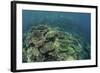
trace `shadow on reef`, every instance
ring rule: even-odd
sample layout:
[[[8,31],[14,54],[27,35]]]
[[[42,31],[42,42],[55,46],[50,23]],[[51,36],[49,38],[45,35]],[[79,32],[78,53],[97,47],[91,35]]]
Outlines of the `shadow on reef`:
[[[32,26],[29,31],[29,32],[23,34],[23,41],[22,56],[22,61],[25,63],[34,62],[38,62],[53,61],[60,61],[71,60],[75,60],[90,59],[90,45],[87,43],[86,42],[83,46],[83,43],[81,39],[80,39],[78,35],[77,37],[71,34],[71,33],[60,31],[59,28],[55,27],[51,27],[46,25],[38,25],[36,26]]]

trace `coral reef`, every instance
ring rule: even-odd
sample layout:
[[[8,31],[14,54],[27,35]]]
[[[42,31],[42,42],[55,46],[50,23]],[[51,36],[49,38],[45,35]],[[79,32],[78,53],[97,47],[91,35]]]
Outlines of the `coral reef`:
[[[22,56],[22,61],[26,63],[33,62],[38,62],[53,61],[58,61],[73,60],[78,60],[88,58],[83,56],[85,55],[86,56],[89,54],[87,53],[88,49],[87,48],[91,48],[90,47],[89,43],[88,46],[86,43],[86,47],[83,46],[81,42],[81,39],[79,37],[75,37],[73,34],[66,32],[64,32],[60,30],[56,27],[52,27],[45,25],[38,25],[36,26],[32,26],[29,31],[29,32],[23,34],[23,41]],[[86,50],[84,53],[84,50],[82,49],[86,48]]]

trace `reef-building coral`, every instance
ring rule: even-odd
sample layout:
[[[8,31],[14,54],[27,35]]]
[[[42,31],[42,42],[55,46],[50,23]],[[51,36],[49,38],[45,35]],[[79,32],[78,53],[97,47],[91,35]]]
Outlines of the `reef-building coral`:
[[[53,61],[60,61],[75,60],[85,59],[84,55],[86,55],[87,57],[88,53],[82,49],[87,48],[85,49],[89,48],[90,48],[90,47],[89,43],[85,48],[81,42],[83,41],[81,39],[76,37],[72,34],[68,32],[60,31],[62,30],[57,29],[57,27],[52,27],[45,25],[38,25],[36,26],[32,26],[28,32],[23,34],[23,41],[22,56],[22,61],[25,63],[34,62],[38,62]]]

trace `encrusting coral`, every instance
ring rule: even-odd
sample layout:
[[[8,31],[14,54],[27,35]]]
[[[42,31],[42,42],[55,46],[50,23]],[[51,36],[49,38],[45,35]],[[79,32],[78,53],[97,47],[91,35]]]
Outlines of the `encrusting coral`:
[[[61,31],[57,29],[55,28],[57,27],[52,27],[45,25],[39,25],[35,26],[32,26],[29,32],[25,33],[24,32],[23,38],[23,42],[22,57],[23,58],[22,61],[27,63],[32,62],[38,62],[53,61],[60,61],[75,60],[79,60],[84,58],[80,56],[83,56],[84,54],[83,55],[79,55],[83,52],[84,53],[87,53],[82,50],[83,48],[83,47],[80,41],[82,40],[78,38],[77,38],[73,35],[70,33]],[[87,46],[89,49],[89,44]],[[88,54],[85,54],[86,55]]]

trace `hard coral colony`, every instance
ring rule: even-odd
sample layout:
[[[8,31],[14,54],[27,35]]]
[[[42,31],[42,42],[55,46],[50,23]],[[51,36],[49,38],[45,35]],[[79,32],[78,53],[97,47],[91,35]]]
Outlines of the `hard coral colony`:
[[[34,62],[38,62],[53,61],[61,61],[76,60],[87,59],[87,57],[84,57],[88,55],[87,51],[86,51],[83,49],[85,48],[87,50],[87,48],[91,48],[90,47],[89,43],[88,46],[86,43],[85,47],[83,45],[83,43],[81,39],[79,38],[78,38],[70,33],[62,31],[61,32],[58,28],[57,30],[56,27],[52,27],[45,25],[39,25],[35,26],[32,26],[29,32],[23,34],[23,41],[22,56],[22,61],[25,63]]]

